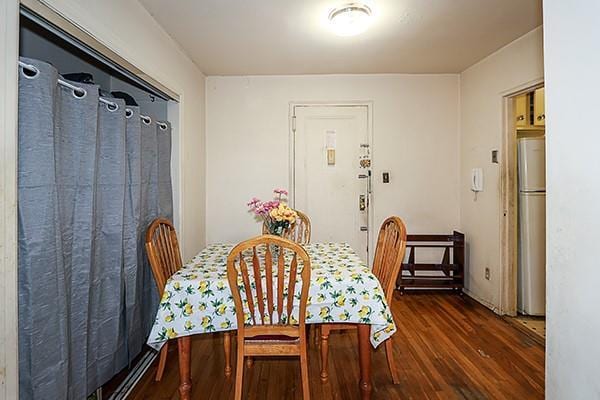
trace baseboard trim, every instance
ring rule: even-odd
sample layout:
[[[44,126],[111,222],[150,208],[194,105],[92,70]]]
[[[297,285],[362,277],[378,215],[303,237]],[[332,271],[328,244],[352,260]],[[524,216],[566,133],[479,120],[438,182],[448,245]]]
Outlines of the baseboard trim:
[[[150,367],[152,363],[157,357],[158,353],[152,350],[148,350],[115,391],[109,398],[108,400],[125,400],[136,386],[136,385]]]
[[[464,288],[463,291],[464,294],[471,298],[485,307],[489,309],[498,315],[502,315],[499,307],[481,298],[474,294],[466,288]]]

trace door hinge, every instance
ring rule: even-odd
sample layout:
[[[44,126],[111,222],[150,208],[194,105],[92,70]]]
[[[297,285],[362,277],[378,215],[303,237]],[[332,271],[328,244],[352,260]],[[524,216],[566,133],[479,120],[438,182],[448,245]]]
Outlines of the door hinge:
[[[293,133],[294,132],[296,132],[296,116],[292,116],[291,119],[291,123]]]

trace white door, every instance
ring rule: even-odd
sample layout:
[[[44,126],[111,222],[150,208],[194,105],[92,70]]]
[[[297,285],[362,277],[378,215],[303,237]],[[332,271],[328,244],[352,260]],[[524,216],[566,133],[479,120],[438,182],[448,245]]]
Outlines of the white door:
[[[311,242],[348,242],[364,261],[368,261],[370,182],[370,156],[368,126],[368,106],[294,106],[295,123],[293,121],[294,147],[293,178],[294,182],[294,207],[308,215],[311,221]]]

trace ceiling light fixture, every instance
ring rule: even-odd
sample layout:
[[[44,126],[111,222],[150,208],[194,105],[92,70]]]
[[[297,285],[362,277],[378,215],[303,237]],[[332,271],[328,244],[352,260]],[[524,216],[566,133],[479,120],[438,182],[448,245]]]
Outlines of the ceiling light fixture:
[[[372,11],[367,5],[359,3],[350,3],[334,9],[330,12],[328,18],[333,31],[338,35],[343,36],[353,36],[364,32],[369,26],[371,21]]]

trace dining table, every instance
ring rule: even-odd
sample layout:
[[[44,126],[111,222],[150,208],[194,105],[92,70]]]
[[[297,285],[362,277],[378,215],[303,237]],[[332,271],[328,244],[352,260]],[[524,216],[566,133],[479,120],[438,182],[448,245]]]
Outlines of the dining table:
[[[348,243],[312,243],[303,245],[311,260],[311,274],[306,313],[306,324],[348,323],[357,325],[360,378],[359,387],[362,399],[369,399],[372,391],[371,374],[371,351],[388,338],[397,330],[380,282]],[[158,351],[169,340],[176,340],[178,345],[180,383],[179,390],[181,400],[189,400],[192,386],[191,377],[191,335],[232,331],[238,329],[233,300],[227,277],[227,258],[234,244],[213,244],[204,249],[178,271],[167,281],[147,344]],[[226,368],[230,367],[230,360],[226,359]]]

